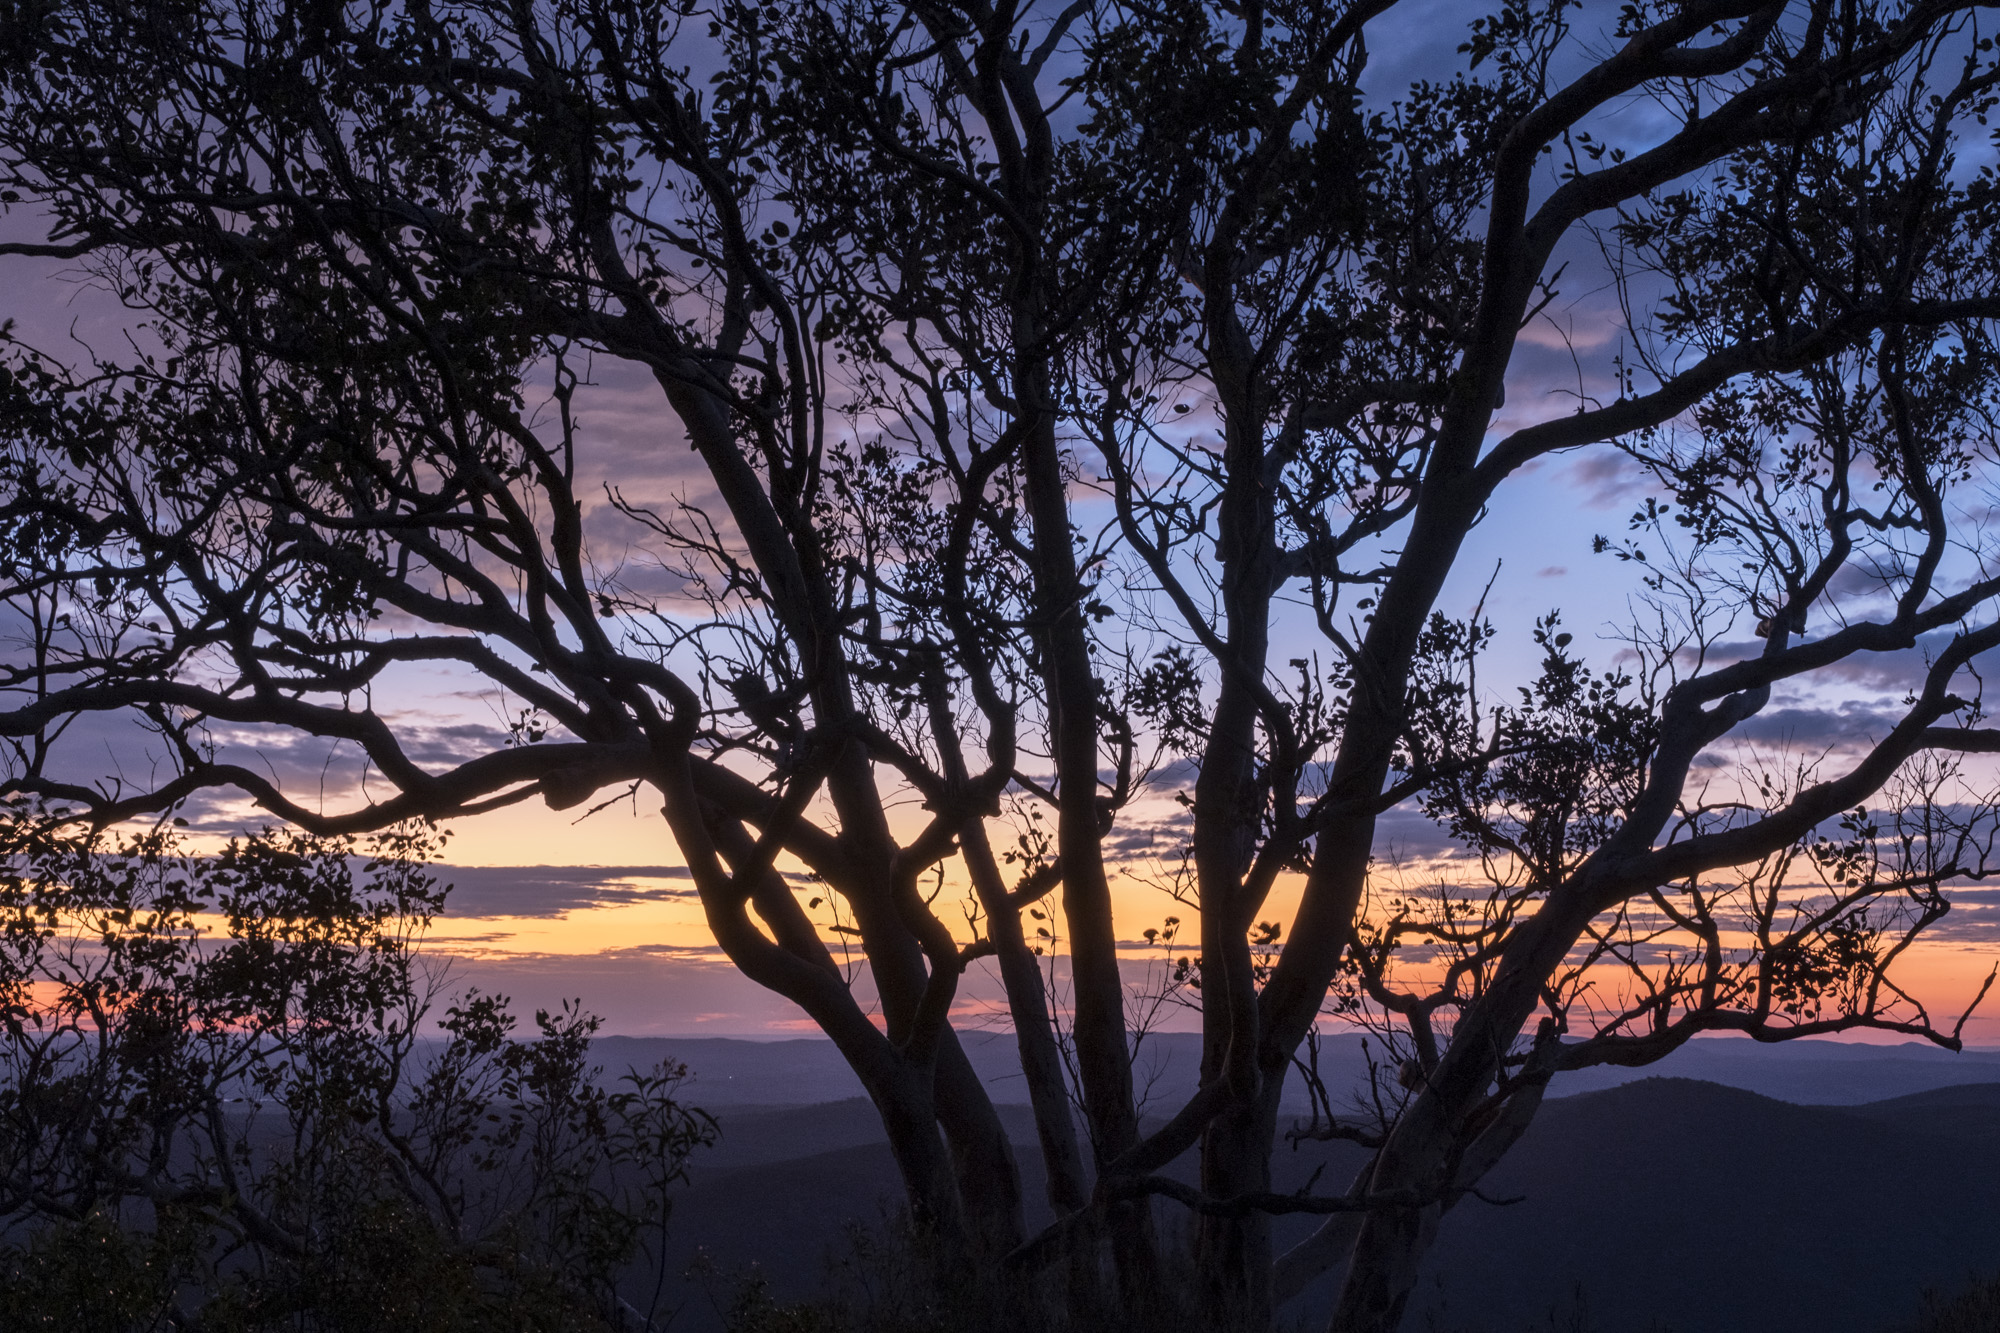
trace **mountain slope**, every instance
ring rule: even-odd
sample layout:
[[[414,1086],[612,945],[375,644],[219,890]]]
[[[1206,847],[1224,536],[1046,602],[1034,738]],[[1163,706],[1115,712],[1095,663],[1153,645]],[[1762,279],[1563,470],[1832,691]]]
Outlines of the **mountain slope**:
[[[1912,1318],[1925,1288],[1957,1289],[1972,1273],[2000,1267],[2000,1084],[1949,1088],[1853,1107],[1801,1106],[1690,1079],[1648,1079],[1548,1103],[1519,1147],[1482,1187],[1492,1197],[1526,1196],[1507,1208],[1468,1199],[1447,1217],[1408,1328],[1423,1333],[1518,1333],[1567,1327],[1580,1283],[1590,1329],[1635,1333],[1658,1327],[1693,1333],[1880,1333]],[[702,1248],[723,1275],[758,1270],[780,1297],[806,1296],[822,1280],[827,1260],[851,1254],[848,1225],[876,1226],[898,1206],[898,1178],[865,1102],[723,1116],[725,1140],[676,1207],[673,1269],[677,1272]],[[1280,1188],[1294,1188],[1323,1162],[1322,1188],[1342,1188],[1359,1163],[1358,1149],[1342,1144],[1306,1146],[1277,1160]],[[1327,1280],[1284,1312],[1305,1329],[1322,1326],[1333,1285]],[[1032,1199],[1040,1200],[1040,1173],[1026,1116],[1009,1116]],[[691,1286],[677,1331],[714,1328],[719,1321],[701,1292]],[[1282,1242],[1302,1235],[1310,1219],[1279,1219]]]
[[[1550,1310],[1567,1311],[1580,1284],[1593,1326],[1607,1330],[1644,1329],[1661,1322],[1683,1333],[1731,1330],[1809,1333],[1874,1332],[1910,1318],[1924,1289],[1955,1286],[2000,1261],[2000,1137],[1985,1130],[1995,1105],[1939,1103],[1932,1093],[1862,1108],[1805,1107],[1691,1080],[1650,1079],[1549,1104],[1517,1149],[1486,1181],[1485,1193],[1526,1199],[1506,1209],[1466,1201],[1443,1226],[1416,1325],[1511,1332],[1545,1324]]]

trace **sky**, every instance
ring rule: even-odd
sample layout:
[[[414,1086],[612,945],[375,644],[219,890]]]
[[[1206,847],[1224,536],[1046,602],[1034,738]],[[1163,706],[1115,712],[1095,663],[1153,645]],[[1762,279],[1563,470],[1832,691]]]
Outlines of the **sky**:
[[[531,802],[453,824],[442,876],[455,888],[425,947],[451,988],[474,986],[511,995],[522,1008],[551,1007],[574,995],[605,1020],[606,1031],[634,1034],[785,1036],[811,1030],[797,1010],[737,975],[715,947],[665,824],[643,793],[586,817]],[[1544,460],[1511,481],[1471,540],[1438,609],[1462,617],[1480,602],[1502,633],[1493,657],[1496,678],[1521,678],[1536,656],[1527,634],[1535,618],[1557,608],[1599,665],[1618,660],[1618,628],[1628,620],[1634,570],[1591,550],[1595,535],[1618,535],[1646,489],[1642,477],[1598,455]],[[705,485],[650,380],[621,365],[597,365],[580,400],[584,452],[579,494],[613,481],[640,504],[701,495]],[[1608,295],[1581,279],[1524,338],[1497,429],[1569,410],[1578,389],[1610,396],[1609,364],[1623,334]],[[501,705],[475,683],[443,666],[408,666],[380,685],[376,700],[389,721],[412,740],[413,758],[438,765],[502,742],[508,720]],[[1781,695],[1745,735],[1750,742],[1847,753],[1877,733],[1919,664],[1913,655],[1847,681],[1839,695]],[[1166,961],[1140,934],[1183,910],[1154,883],[1159,862],[1175,845],[1170,783],[1123,815],[1113,846],[1122,859],[1113,898],[1134,987],[1144,989]],[[103,346],[118,342],[130,316],[57,263],[14,260],[1,301],[27,340],[51,346],[72,335]],[[1961,892],[1962,909],[1908,960],[1919,997],[1954,1015],[2000,956],[2000,907],[1978,888]],[[317,789],[334,801],[356,793],[361,776],[352,757],[306,742],[241,731],[219,737],[298,792]],[[1455,0],[1400,7],[1374,45],[1382,87],[1393,87],[1423,67],[1430,44],[1457,33]],[[1377,855],[1423,864],[1448,850],[1441,833],[1417,812],[1397,809],[1384,818]],[[967,977],[958,1009],[965,1024],[998,1024],[999,986],[984,964]],[[1273,661],[1322,646],[1301,616],[1279,623]],[[1990,1012],[1967,1029],[1974,1042],[2000,1045],[2000,1012]],[[101,739],[107,764],[137,764],[127,741],[108,731]],[[1299,884],[1282,881],[1266,914],[1287,921]],[[1643,138],[1649,109],[1638,107],[1628,129]],[[16,234],[34,221],[16,213],[4,225]]]

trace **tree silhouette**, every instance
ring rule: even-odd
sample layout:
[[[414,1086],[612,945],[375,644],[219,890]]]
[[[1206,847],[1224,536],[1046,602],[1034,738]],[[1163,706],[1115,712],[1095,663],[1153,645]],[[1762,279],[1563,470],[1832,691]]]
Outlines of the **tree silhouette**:
[[[1782,1038],[1873,1027],[1958,1043],[1890,974],[1991,846],[1977,659],[2000,639],[1982,506],[1993,475],[1994,191],[1964,147],[1992,107],[1994,60],[1974,3],[1634,3],[1601,21],[1562,3],[1503,5],[1412,84],[1370,66],[1408,16],[1395,5],[628,4],[128,5],[84,1],[6,19],[5,196],[47,230],[10,253],[70,259],[133,309],[132,350],[70,360],[16,343],[5,391],[8,790],[103,826],[230,787],[302,829],[333,835],[538,801],[566,810],[643,786],[658,799],[718,942],[742,973],[799,1004],[840,1048],[881,1112],[916,1218],[975,1266],[1060,1282],[1076,1314],[1159,1298],[1158,1195],[1194,1209],[1201,1309],[1215,1324],[1259,1326],[1312,1276],[1345,1264],[1336,1330],[1396,1328],[1440,1216],[1477,1187],[1562,1069],[1655,1060],[1702,1030]],[[1440,602],[1476,525],[1542,461],[1620,457],[1650,488],[1627,532],[1598,545],[1635,594],[1623,641],[1593,662],[1555,614],[1530,627],[1540,664],[1501,694],[1477,670],[1500,630]],[[1201,1091],[1150,1134],[1136,1116],[1107,839],[1178,762],[1194,774],[1167,883],[1199,921],[1178,985],[1202,1011]],[[1327,1089],[1310,1132],[1364,1138],[1374,1160],[1345,1194],[1272,1195],[1281,1088],[1328,1012],[1395,1034],[1372,1124],[1341,1119]],[[950,1020],[962,970],[990,955],[1005,986],[1059,1222],[1026,1237],[1018,1169]],[[658,456],[689,448],[710,499],[651,505],[610,484],[577,410],[611,363],[643,375],[664,407]],[[514,744],[421,763],[368,692],[410,662],[450,663],[508,697]],[[1548,411],[1505,404],[1509,365],[1567,281],[1611,292],[1619,341]],[[359,747],[388,794],[324,809],[215,748],[214,725],[298,732]],[[1861,744],[1793,757],[1754,729],[1778,692],[1840,691],[1864,663],[1908,694]],[[64,729],[109,712],[150,727],[173,771],[135,788],[76,767]],[[1401,806],[1433,819],[1476,869],[1445,886],[1376,861],[1380,816]],[[1328,1213],[1313,1241],[1275,1256],[1270,1214]],[[860,947],[884,1023],[858,1001],[828,941]],[[1036,931],[1061,936],[1069,989],[1053,1000]],[[1304,886],[1292,921],[1260,921],[1285,876]],[[1157,1174],[1198,1144],[1198,1190]],[[946,920],[947,882],[970,895],[969,930]]]
[[[132,837],[73,838],[17,797],[0,823],[10,873],[0,888],[0,993],[6,996],[7,1043],[0,1050],[0,1265],[9,1277],[0,1306],[12,1326],[233,1330],[284,1327],[468,1330],[492,1325],[615,1330],[651,1327],[654,1315],[619,1297],[620,1276],[635,1258],[659,1261],[672,1195],[694,1150],[714,1139],[713,1121],[675,1101],[685,1068],[632,1071],[608,1090],[588,1057],[596,1021],[574,1007],[536,1015],[536,1036],[521,1041],[504,997],[462,994],[427,1041],[421,1027],[438,997],[415,946],[448,892],[422,866],[438,839],[420,824],[394,828],[364,843],[281,832],[234,840],[219,855],[198,855],[171,823]]]

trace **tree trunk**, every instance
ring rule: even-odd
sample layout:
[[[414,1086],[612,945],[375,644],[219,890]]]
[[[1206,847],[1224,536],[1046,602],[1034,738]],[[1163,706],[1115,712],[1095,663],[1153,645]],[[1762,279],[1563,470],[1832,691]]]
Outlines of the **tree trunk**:
[[[1231,302],[1221,301],[1207,310],[1216,386],[1224,407],[1228,480],[1217,513],[1216,556],[1220,563],[1226,639],[1220,657],[1224,665],[1194,793],[1193,856],[1200,896],[1203,999],[1203,1082],[1227,1085],[1229,1106],[1205,1129],[1201,1149],[1201,1189],[1213,1199],[1268,1191],[1278,1098],[1288,1064],[1279,1060],[1274,1075],[1263,1060],[1264,1030],[1248,936],[1262,903],[1262,881],[1252,877],[1266,804],[1288,801],[1294,759],[1282,753],[1281,719],[1263,714],[1258,694],[1268,670],[1271,599],[1278,586],[1273,487],[1265,483],[1264,403],[1252,349]],[[1271,1319],[1271,1220],[1258,1212],[1241,1218],[1202,1217],[1197,1249],[1207,1318],[1218,1327],[1262,1329]],[[1233,245],[1210,257],[1211,282],[1225,281]],[[1259,764],[1259,730],[1264,733],[1270,764]]]
[[[1360,1229],[1340,1296],[1329,1325],[1329,1333],[1397,1333],[1423,1260],[1435,1238],[1441,1210],[1437,1203],[1368,1214]],[[1438,1117],[1435,1102],[1425,1093],[1416,1102],[1433,1102],[1429,1110],[1413,1116],[1416,1104],[1406,1111],[1369,1184],[1372,1191],[1430,1187],[1442,1178],[1450,1145],[1450,1129]]]
[[[1197,1234],[1197,1260],[1202,1301],[1209,1321],[1218,1328],[1256,1330],[1269,1327],[1274,1308],[1272,1283],[1273,1251],[1270,1216],[1254,1212],[1243,1218],[1202,1217]],[[1208,1125],[1201,1144],[1201,1192],[1213,1198],[1228,1198],[1250,1193],[1269,1193],[1272,1186],[1271,1160],[1281,1082],[1267,1079],[1255,1101],[1232,1106]]]
[[[1052,416],[1045,416],[1028,432],[1024,453],[1043,644],[1043,673],[1051,716],[1058,787],[1058,853],[1061,861],[1063,906],[1070,934],[1073,1002],[1072,1033],[1094,1156],[1099,1165],[1125,1153],[1139,1141],[1124,996],[1103,846],[1098,785],[1098,693],[1082,609],[1067,490]],[[1115,1204],[1105,1212],[1122,1299],[1129,1306],[1152,1299],[1159,1291],[1150,1202],[1144,1199]],[[1045,385],[1030,377],[1027,401],[1050,401]]]
[[[1017,906],[1010,902],[984,825],[976,821],[968,824],[960,839],[973,885],[987,916],[988,937],[993,941],[1014,1028],[1024,1079],[1045,1164],[1048,1202],[1059,1217],[1084,1208],[1089,1202],[1088,1184],[1039,962],[1026,943]]]
[[[990,1098],[953,1031],[946,1029],[940,1045],[935,1073],[935,1100],[938,1119],[949,1141],[960,1195],[974,1243],[982,1253],[997,1260],[1020,1244],[1025,1237],[1022,1187],[1014,1151]]]
[[[1494,984],[1460,1018],[1444,1056],[1402,1113],[1381,1152],[1369,1186],[1372,1192],[1406,1191],[1438,1198],[1427,1206],[1372,1212],[1363,1223],[1329,1333],[1395,1333],[1444,1209],[1452,1201],[1446,1187],[1469,1188],[1465,1168],[1482,1175],[1519,1136],[1540,1100],[1540,1084],[1531,1087],[1529,1099],[1493,1124],[1468,1124],[1474,1110],[1488,1097],[1501,1070],[1501,1061],[1540,1002],[1542,983],[1570,949],[1590,917],[1592,875],[1587,865],[1562,889],[1552,894],[1509,941],[1496,967]],[[1554,1038],[1552,1026],[1538,1038],[1538,1051]]]
[[[918,1072],[907,1068],[895,1079],[882,1081],[867,1088],[879,1114],[904,1183],[914,1225],[933,1236],[940,1247],[940,1259],[949,1266],[965,1255],[973,1239],[968,1233],[955,1164],[940,1132],[934,1101]]]

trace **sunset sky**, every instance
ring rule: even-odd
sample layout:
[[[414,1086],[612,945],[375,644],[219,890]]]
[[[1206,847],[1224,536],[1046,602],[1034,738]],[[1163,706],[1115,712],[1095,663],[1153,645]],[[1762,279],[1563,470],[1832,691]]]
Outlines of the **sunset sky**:
[[[525,1006],[553,1004],[574,994],[606,1019],[608,1030],[637,1034],[777,1035],[813,1030],[791,1006],[738,976],[713,945],[664,823],[643,792],[586,818],[531,802],[455,825],[447,853],[454,893],[431,938],[431,952],[452,959],[453,978],[512,995]],[[1487,613],[1502,633],[1494,653],[1497,690],[1534,660],[1528,636],[1535,617],[1557,608],[1580,638],[1601,637],[1592,659],[1608,665],[1622,654],[1615,637],[1633,582],[1632,568],[1590,551],[1593,534],[1618,534],[1641,488],[1630,472],[1588,457],[1549,464],[1504,492],[1509,500],[1479,530],[1442,609],[1466,615],[1498,564],[1504,573],[1487,596]],[[1834,765],[1886,727],[1922,659],[1914,652],[1856,674],[1840,697],[1782,694],[1741,732],[1744,749],[1825,756]],[[1134,987],[1143,989],[1163,957],[1139,936],[1171,915],[1191,916],[1157,886],[1160,859],[1179,845],[1175,782],[1193,780],[1169,770],[1157,776],[1152,793],[1123,813],[1113,843],[1126,859],[1113,890]],[[2000,891],[1966,886],[1954,893],[1955,910],[1906,961],[1901,975],[1935,1012],[1955,1018],[2000,955]],[[451,749],[453,733],[491,743],[501,728],[494,706],[441,669],[402,678],[397,703],[407,727],[435,729],[440,754]],[[658,448],[647,436],[659,420],[606,386],[607,407],[585,419],[603,438],[608,467],[623,467],[628,489],[641,462],[658,459],[655,486],[691,485],[677,441]],[[1414,809],[1398,809],[1382,819],[1377,855],[1450,879],[1450,845],[1435,826]],[[964,1022],[998,1022],[1000,989],[987,963],[968,974],[958,1007]],[[293,783],[303,780],[324,761],[275,749],[265,742],[262,752]],[[2000,1004],[1967,1025],[1969,1041],[2000,1045]],[[1299,889],[1291,879],[1282,882],[1263,916],[1288,921]],[[1309,626],[1292,624],[1299,651],[1312,652]],[[1533,379],[1521,375],[1531,392],[1510,392],[1510,400],[1529,411]],[[1192,1025],[1183,1010],[1168,1022]]]
[[[455,891],[428,944],[457,982],[508,992],[529,1008],[577,995],[617,1033],[791,1034],[807,1026],[792,1007],[738,977],[713,947],[675,849],[647,791],[585,818],[530,802],[454,825],[447,855]],[[1557,609],[1595,666],[1615,665],[1637,570],[1591,550],[1594,535],[1619,536],[1645,485],[1603,448],[1545,462],[1503,487],[1502,500],[1474,536],[1439,609],[1466,616],[1492,581],[1484,612],[1501,631],[1489,666],[1496,691],[1523,677],[1535,656],[1528,636],[1536,617]],[[639,504],[703,498],[705,484],[654,384],[625,366],[600,366],[579,399],[588,474],[577,489],[588,496],[612,481]],[[1612,396],[1611,363],[1623,337],[1615,305],[1583,268],[1522,346],[1497,431],[1573,410],[1579,394]],[[1740,746],[1827,756],[1831,764],[1881,731],[1921,666],[1921,652],[1874,659],[1847,673],[1839,693],[1782,694],[1738,736]],[[505,743],[506,705],[448,667],[404,668],[376,689],[374,705],[412,741],[413,757],[436,764]],[[1122,817],[1113,841],[1123,869],[1113,888],[1136,985],[1160,958],[1139,933],[1184,910],[1148,880],[1178,843],[1173,770]],[[106,295],[55,264],[12,260],[7,310],[25,341],[59,349],[67,337],[109,348],[125,338],[128,316]],[[2000,916],[1985,888],[1957,892],[1957,909],[1909,960],[1905,974],[1919,998],[1954,1017],[2000,954]],[[318,791],[329,809],[356,799],[366,787],[353,756],[303,739],[217,730],[234,755],[268,769],[294,794]],[[1376,852],[1417,874],[1452,875],[1441,833],[1413,809],[1385,816]],[[1376,86],[1388,88],[1421,66],[1428,43],[1458,40],[1455,22],[1383,35]],[[83,748],[108,770],[142,772],[152,761],[131,734],[107,729]],[[1324,650],[1304,616],[1280,627],[1273,661]],[[239,802],[215,801],[194,811],[197,828],[216,834],[254,816]],[[981,973],[969,976],[960,1007],[972,1023],[993,1007],[999,987]],[[1972,1041],[2000,1045],[2000,1004],[1967,1028]],[[1264,916],[1286,922],[1298,885],[1282,883]],[[645,582],[645,552],[631,552],[628,578]],[[1441,0],[1429,10],[1441,19],[1464,8]],[[31,232],[34,220],[16,215],[5,226]],[[1647,132],[1642,108],[1628,127],[1636,137]]]

